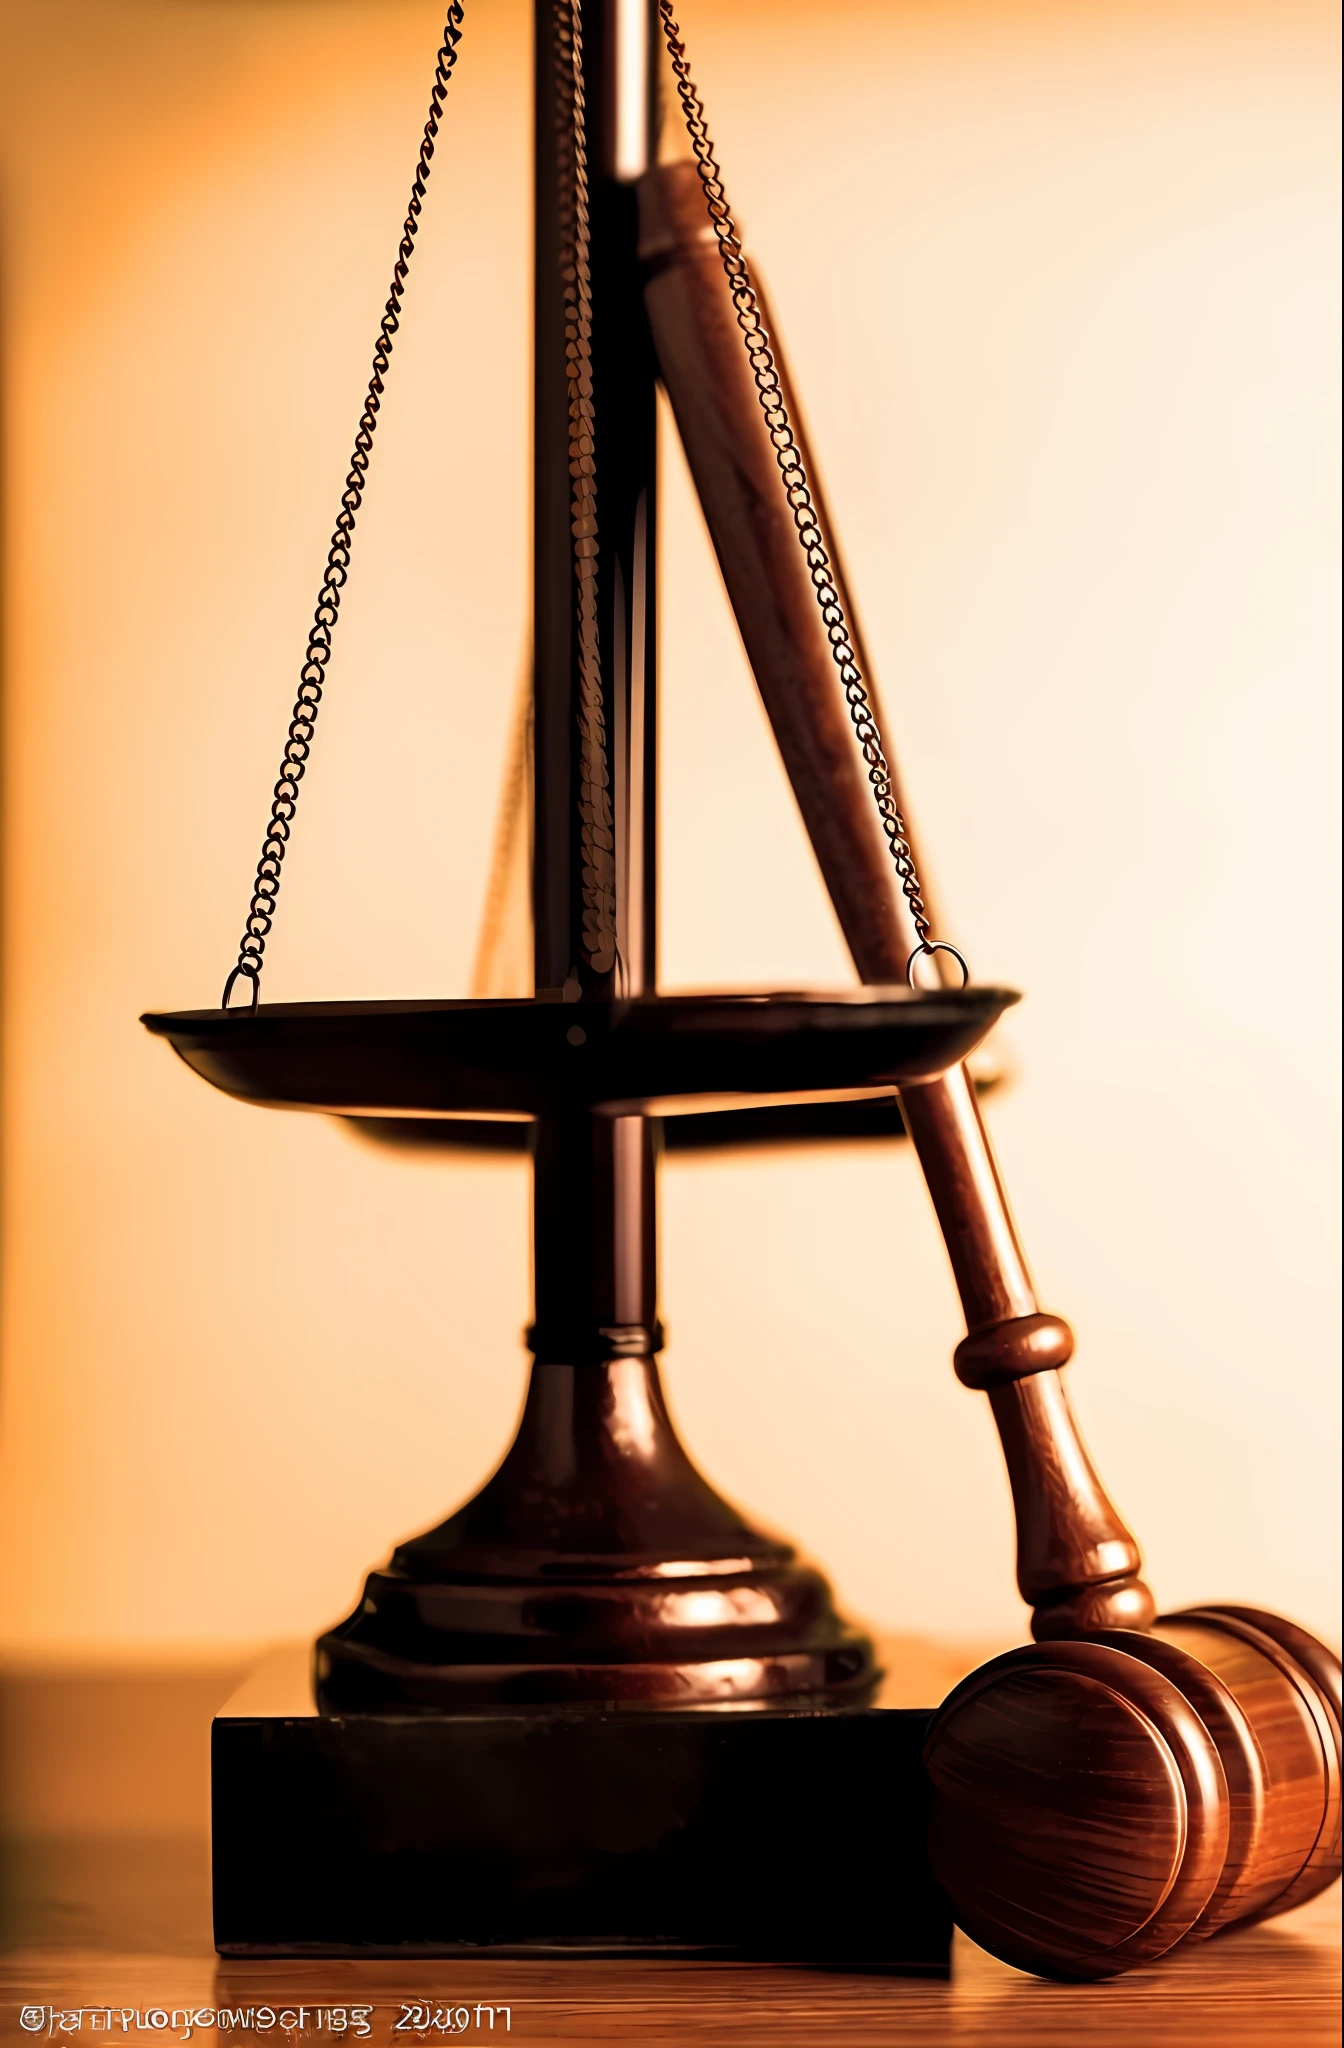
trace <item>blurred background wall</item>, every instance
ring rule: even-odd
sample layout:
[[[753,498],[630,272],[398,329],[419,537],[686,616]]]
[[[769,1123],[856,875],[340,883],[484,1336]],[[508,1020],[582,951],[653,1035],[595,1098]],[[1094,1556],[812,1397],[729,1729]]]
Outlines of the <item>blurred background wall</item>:
[[[1004,1037],[1018,1076],[992,1120],[1043,1296],[1078,1326],[1073,1396],[1162,1597],[1260,1600],[1334,1631],[1338,1462],[1335,1159],[1337,57],[1334,9],[1300,0],[929,0],[685,0],[682,14],[736,200],[785,327],[951,928],[979,971],[1030,992]],[[439,26],[437,0],[10,0],[6,136],[5,1347],[0,1415],[0,1652],[19,1662],[215,1655],[321,1627],[352,1605],[363,1570],[475,1488],[508,1439],[521,1395],[529,1282],[526,1168],[382,1157],[325,1120],[251,1112],[211,1093],[138,1028],[139,1010],[211,1004],[230,964],[401,215]],[[529,34],[524,0],[472,0],[266,986],[269,999],[466,992],[527,625]],[[798,1536],[833,1570],[849,1607],[889,1626],[965,1636],[1017,1632],[1007,1496],[986,1407],[952,1379],[957,1306],[914,1161],[897,1146],[667,1165],[662,1184],[668,1392],[691,1449],[720,1486]],[[834,984],[849,973],[749,681],[674,446],[664,487],[664,985]]]

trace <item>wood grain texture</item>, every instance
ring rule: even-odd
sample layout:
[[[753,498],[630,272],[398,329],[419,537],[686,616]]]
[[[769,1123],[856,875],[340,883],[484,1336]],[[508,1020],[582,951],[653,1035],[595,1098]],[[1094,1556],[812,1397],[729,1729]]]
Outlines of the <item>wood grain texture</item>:
[[[1262,1850],[1266,1834],[1267,1764],[1246,1711],[1225,1682],[1188,1650],[1158,1633],[1111,1631],[1092,1638],[1147,1663],[1177,1686],[1198,1714],[1218,1750],[1228,1788],[1228,1843],[1222,1872],[1205,1909],[1190,1929],[1187,1940],[1204,1939],[1254,1910],[1255,1899],[1264,1882]]]
[[[924,1757],[933,1789],[930,1854],[962,1927],[1003,1959],[1059,1977],[1106,1975],[1186,1942],[1289,1909],[1322,1892],[1338,1874],[1340,1775],[1337,1729],[1326,1693],[1278,1642],[1238,1618],[1196,1611],[1160,1618],[1152,1632],[1112,1631],[1083,1641],[1045,1643],[1003,1654],[955,1688],[930,1727]]]
[[[1253,1626],[1290,1655],[1299,1673],[1309,1678],[1326,1710],[1331,1727],[1337,1760],[1344,1774],[1344,1713],[1341,1660],[1335,1652],[1292,1620],[1264,1610],[1234,1605],[1216,1604],[1199,1609],[1202,1614],[1225,1617]],[[1344,1807],[1337,1813],[1332,1836],[1322,1844],[1320,1858],[1322,1888],[1334,1881],[1344,1867]]]
[[[1203,1615],[1222,1616],[1247,1624],[1268,1637],[1291,1655],[1298,1666],[1312,1677],[1327,1702],[1338,1735],[1344,1711],[1340,1657],[1301,1626],[1284,1617],[1262,1609],[1230,1604],[1204,1604],[1196,1611]]]
[[[1032,1629],[1039,1641],[1109,1627],[1143,1629],[1152,1621],[1156,1609],[1151,1594],[1138,1575],[1142,1552],[1103,1488],[1075,1422],[1063,1382],[1056,1372],[1046,1372],[990,1390],[989,1398],[1008,1469],[1017,1526],[1017,1573],[1019,1589],[1033,1608]]]
[[[1265,1632],[1226,1615],[1195,1612],[1161,1617],[1160,1634],[1190,1650],[1222,1678],[1252,1723],[1265,1760],[1266,1794],[1265,1835],[1260,1854],[1263,1866],[1261,1892],[1247,1907],[1248,1917],[1286,1910],[1330,1885],[1339,1874],[1338,1852],[1341,1794],[1339,1749],[1329,1708],[1307,1670]]]
[[[929,1850],[935,1871],[952,1896],[959,1926],[1005,1961],[1052,1976],[1087,1978],[1113,1975],[1164,1954],[1190,1930],[1211,1903],[1223,1871],[1230,1833],[1227,1783],[1214,1742],[1182,1692],[1161,1673],[1111,1646],[1094,1643],[1054,1643],[1007,1653],[964,1682],[944,1705],[927,1741],[926,1764],[934,1791]]]
[[[549,2043],[638,2043],[653,2048],[813,2048],[832,2042],[851,2048],[942,2048],[949,2042],[987,2048],[1185,2048],[1205,2042],[1225,2048],[1320,2047],[1339,2038],[1339,1893],[1268,1924],[1233,1932],[1101,1986],[1069,1986],[1023,1976],[958,1935],[948,1982],[849,1976],[784,1967],[592,1961],[437,1964],[284,1962],[222,1968],[210,1947],[207,1845],[197,1826],[208,1714],[235,1682],[232,1665],[219,1669],[214,1703],[202,1674],[120,1674],[116,1721],[97,1715],[108,1680],[74,1674],[8,1681],[0,1692],[0,1733],[11,1743],[10,1770],[28,1780],[23,1814],[30,1836],[7,1870],[0,1962],[0,2041],[24,2041],[17,2007],[32,1999],[67,2008],[108,2000],[124,2006],[366,2002],[375,2006],[370,2041],[391,2044],[403,1998],[510,2004],[510,2039],[539,2048]],[[984,1656],[984,1647],[884,1639],[879,1650],[901,1704],[935,1701]],[[73,1840],[62,1776],[96,1787],[117,1776],[134,1783],[152,1768],[152,1750],[172,1769],[161,1798],[140,1808],[109,1797],[103,1841]],[[201,2030],[193,2042],[216,2048],[223,2036]],[[260,1843],[257,1855],[283,1854],[283,1844]],[[121,1710],[139,1690],[143,1711]],[[133,1832],[138,1810],[151,1831]],[[466,2041],[490,2038],[473,2027]]]
[[[956,1367],[964,1383],[987,1389],[1007,1466],[1015,1510],[1018,1588],[1033,1610],[1033,1632],[1040,1640],[1104,1628],[1145,1628],[1155,1616],[1155,1602],[1140,1576],[1142,1552],[1104,1489],[1079,1433],[1057,1368],[1072,1354],[1072,1333],[1060,1318],[1042,1316],[975,1094],[964,1066],[929,1084],[901,1088],[902,1109],[928,1185],[966,1316],[969,1334],[956,1351]]]
[[[94,1873],[72,1862],[46,1871],[47,1921],[32,1944],[0,1954],[0,2042],[21,2042],[17,2007],[34,1998],[62,2008],[103,2001],[131,2007],[369,2003],[373,2048],[408,2038],[394,2033],[402,2001],[420,1998],[511,2006],[509,2039],[530,2048],[556,2043],[623,2043],[649,2048],[918,2048],[1132,2048],[1266,2048],[1325,2048],[1339,2039],[1340,1927],[1335,1899],[1319,1899],[1289,1918],[1206,1943],[1103,1985],[1065,1985],[1023,1976],[958,1935],[949,1981],[849,1976],[786,1967],[589,1961],[437,1964],[291,1961],[223,1968],[210,1950],[204,1840],[127,1842]],[[223,2035],[200,2030],[192,2048],[219,2048]],[[485,2027],[457,2037],[473,2044],[491,2038]]]

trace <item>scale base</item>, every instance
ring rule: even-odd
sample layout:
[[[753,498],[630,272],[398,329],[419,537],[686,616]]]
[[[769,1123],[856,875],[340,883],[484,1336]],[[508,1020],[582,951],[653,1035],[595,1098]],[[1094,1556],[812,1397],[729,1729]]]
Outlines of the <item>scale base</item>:
[[[952,1917],[926,1859],[927,1789],[920,1758],[928,1713],[878,1707],[814,1711],[545,1710],[434,1715],[319,1715],[314,1705],[306,1651],[277,1652],[216,1716],[212,1734],[214,1925],[222,1955],[643,1955],[740,1958],[941,1975],[947,1970]]]

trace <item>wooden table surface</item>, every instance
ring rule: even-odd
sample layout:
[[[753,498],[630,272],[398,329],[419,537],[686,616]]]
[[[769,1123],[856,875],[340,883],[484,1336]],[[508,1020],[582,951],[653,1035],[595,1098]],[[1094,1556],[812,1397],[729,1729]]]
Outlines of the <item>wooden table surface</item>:
[[[274,2041],[332,2042],[331,2008],[369,2006],[368,2033],[346,2032],[346,2040],[434,2040],[682,2044],[686,2048],[894,2044],[986,2043],[1001,2048],[1082,2043],[1098,2048],[1333,2043],[1340,2033],[1340,1888],[1285,1918],[1220,1939],[1106,1985],[1067,1988],[1020,1976],[957,1936],[949,1980],[918,1980],[757,1965],[621,1960],[222,1962],[211,1950],[207,1851],[203,1827],[205,1733],[212,1702],[230,1690],[234,1671],[214,1675],[13,1675],[0,1688],[0,1790],[8,1826],[0,1920],[0,2040],[73,2039],[95,2031],[119,2040],[183,2039],[185,2013],[202,2010],[254,2015],[244,2032]],[[935,1699],[974,1654],[902,1645],[912,1685]],[[207,2022],[189,2033],[204,2048],[220,2048],[227,2031]],[[433,2023],[434,2007],[466,2015],[454,2031]],[[284,1844],[258,1844],[258,1856],[284,1856]],[[83,2013],[78,2031],[61,2014]]]

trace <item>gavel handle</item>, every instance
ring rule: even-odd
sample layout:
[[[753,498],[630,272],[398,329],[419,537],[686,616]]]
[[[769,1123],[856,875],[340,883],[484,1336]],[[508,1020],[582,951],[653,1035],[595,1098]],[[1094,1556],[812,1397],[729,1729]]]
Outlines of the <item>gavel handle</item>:
[[[659,366],[743,641],[826,885],[862,980],[874,984],[900,983],[914,936],[891,863],[819,608],[786,499],[693,163],[662,165],[640,181],[641,254],[649,270],[645,296]],[[1154,1617],[1154,1602],[1139,1578],[1140,1551],[1102,1488],[1077,1430],[1057,1371],[1074,1348],[1068,1325],[1039,1309],[968,1076],[961,1070],[901,1092],[904,1114],[927,1181],[965,1309],[969,1333],[955,1354],[962,1382],[987,1390],[1002,1441],[1017,1515],[1019,1588],[1034,1610],[1033,1633],[1045,1638],[1097,1627],[1145,1627]],[[830,525],[773,321],[769,337],[823,528]],[[832,531],[826,533],[833,571],[874,704],[876,698]]]
[[[987,1391],[1007,1464],[1017,1523],[1017,1582],[1033,1611],[1033,1635],[1040,1640],[1102,1628],[1146,1629],[1155,1617],[1155,1602],[1140,1577],[1141,1551],[1104,1490],[1077,1427],[1059,1371],[1072,1355],[1075,1340],[1067,1322],[1039,1307],[969,1075],[962,1066],[936,1080],[901,1089],[902,1112],[926,1178],[964,1308],[968,1331],[953,1359],[963,1385]]]

